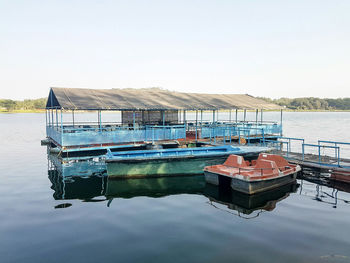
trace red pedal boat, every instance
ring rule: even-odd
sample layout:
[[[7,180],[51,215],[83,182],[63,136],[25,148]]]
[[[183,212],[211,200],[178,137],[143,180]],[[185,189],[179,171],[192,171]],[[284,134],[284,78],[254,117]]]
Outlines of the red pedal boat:
[[[262,153],[259,156],[257,160],[252,160],[252,162],[247,161],[246,162],[242,156],[234,155],[230,155],[223,165],[206,166],[204,169],[205,178],[207,182],[216,185],[220,185],[220,183],[229,180],[232,189],[238,191],[248,194],[253,194],[276,188],[280,186],[294,182],[296,179],[297,174],[301,169],[299,165],[289,164],[282,156]]]

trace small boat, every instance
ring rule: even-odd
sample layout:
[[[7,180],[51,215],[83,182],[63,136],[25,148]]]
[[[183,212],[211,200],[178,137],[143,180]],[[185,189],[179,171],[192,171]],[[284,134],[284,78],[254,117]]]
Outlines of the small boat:
[[[261,153],[257,160],[245,161],[242,156],[234,155],[230,155],[223,164],[205,167],[204,171],[206,182],[216,185],[224,184],[225,182],[229,183],[232,189],[247,194],[253,194],[276,188],[295,181],[297,174],[301,169],[299,165],[289,164],[282,156],[270,154]]]
[[[108,176],[123,178],[132,178],[156,176],[164,176],[187,175],[203,174],[203,170],[205,166],[217,164],[221,163],[231,154],[243,155],[247,157],[256,157],[260,153],[270,149],[266,147],[260,147],[244,146],[236,147],[229,145],[222,146],[187,148],[163,149],[120,152],[112,152],[108,150],[106,157],[107,172]]]

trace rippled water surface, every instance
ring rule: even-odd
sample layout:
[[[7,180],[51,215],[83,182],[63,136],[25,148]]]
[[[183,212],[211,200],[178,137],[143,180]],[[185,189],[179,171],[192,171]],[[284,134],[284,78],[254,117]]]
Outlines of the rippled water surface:
[[[0,114],[0,150],[0,262],[229,262],[350,262],[350,193],[350,185],[323,186],[300,179],[297,185],[292,185],[265,195],[250,198],[205,184],[201,176],[190,177],[110,181],[101,173],[103,164],[75,163],[57,165],[57,160],[48,156],[45,147],[39,145],[44,136],[45,116],[41,114]],[[322,139],[350,141],[350,113],[284,113],[284,124],[285,136],[303,137],[312,142]],[[279,119],[279,113],[266,113],[265,119]],[[83,173],[87,166],[95,175],[90,177]],[[82,173],[80,177],[62,177],[62,174],[73,174]]]

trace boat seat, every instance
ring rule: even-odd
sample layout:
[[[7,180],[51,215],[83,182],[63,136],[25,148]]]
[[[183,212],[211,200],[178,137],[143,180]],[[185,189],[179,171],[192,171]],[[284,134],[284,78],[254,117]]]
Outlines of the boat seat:
[[[243,168],[247,167],[247,164],[243,157],[238,155],[229,155],[229,156],[225,162],[224,163],[225,166],[230,166]]]
[[[278,170],[279,170],[277,165],[274,161],[270,160],[260,159],[260,160],[258,159],[256,163],[255,169],[256,168],[260,174],[265,175],[269,174],[276,173],[278,174]]]
[[[288,166],[290,166],[287,160],[285,160],[282,156],[278,155],[271,154],[261,153],[258,158],[258,160],[267,160],[274,161],[279,169],[281,170],[285,170]]]

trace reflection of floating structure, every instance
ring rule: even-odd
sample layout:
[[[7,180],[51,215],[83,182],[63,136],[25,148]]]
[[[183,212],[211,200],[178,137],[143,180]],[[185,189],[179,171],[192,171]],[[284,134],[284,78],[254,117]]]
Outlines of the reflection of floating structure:
[[[294,182],[296,179],[297,174],[300,170],[300,166],[289,164],[282,156],[262,153],[257,160],[253,160],[247,163],[242,156],[234,155],[230,155],[223,164],[208,166],[204,168],[205,177],[207,182],[216,185],[223,184],[225,181],[228,182],[232,189],[247,194],[254,194],[276,188]]]
[[[169,177],[135,179],[117,180],[107,179],[105,168],[102,162],[95,162],[91,159],[81,160],[68,163],[67,159],[63,162],[57,157],[50,155],[49,160],[48,175],[52,184],[51,188],[55,191],[53,195],[56,200],[73,199],[80,199],[91,202],[96,201],[94,197],[105,196],[108,198],[129,198],[137,196],[144,196],[157,197],[184,193],[191,194],[198,194],[202,193],[205,183],[203,176],[191,176]],[[105,198],[100,200],[106,200]]]
[[[105,163],[100,158],[79,158],[81,159],[58,158],[57,155],[48,154],[48,176],[52,184],[51,188],[55,191],[53,195],[56,200],[71,199],[79,199],[90,200],[95,197],[104,195],[106,182],[107,180]]]
[[[294,183],[292,184],[288,184],[276,189],[253,195],[248,195],[229,189],[231,188],[220,187],[209,184],[207,184],[205,188],[204,195],[208,197],[212,205],[217,206],[214,204],[220,204],[225,206],[231,210],[236,210],[237,212],[249,215],[255,211],[271,211],[275,208],[277,203],[282,200],[288,197],[290,193],[295,192],[298,186],[298,185]]]
[[[313,179],[307,179],[301,180],[300,191],[298,191],[300,195],[307,196],[316,201],[332,205],[333,208],[337,208],[337,206],[341,203],[349,205],[350,204],[350,200],[346,200],[342,194],[342,192],[346,192],[350,193],[349,184],[333,181],[326,181],[321,178],[314,177]]]
[[[106,165],[103,159],[100,157],[68,158],[61,158],[56,155],[52,154],[48,154],[49,164],[50,165],[49,170],[52,169],[57,170],[63,177],[80,176],[84,176],[101,175],[105,174],[106,170]]]
[[[122,180],[108,179],[107,185],[106,196],[108,199],[113,198],[130,198],[140,196],[156,197],[160,197],[169,195],[182,194],[201,194],[205,186],[204,176],[198,175],[196,176],[165,177],[153,178],[148,178],[126,179]]]
[[[96,176],[81,177],[77,176],[73,177],[62,176],[57,170],[49,170],[49,179],[52,185],[51,187],[54,191],[53,196],[55,200],[74,199],[91,200],[96,197],[104,195],[105,193],[107,178],[106,176]]]
[[[174,140],[184,141],[227,142],[233,140],[241,142],[241,138],[259,140],[264,140],[270,137],[277,138],[282,132],[282,124],[263,121],[262,109],[281,109],[280,106],[243,94],[205,94],[173,92],[159,89],[112,89],[108,90],[96,89],[83,89],[51,88],[46,107],[46,133],[51,146],[58,148],[57,152],[64,154],[75,152],[104,151],[108,148],[117,150],[122,146],[131,147],[135,144],[142,148],[146,142],[156,142]],[[80,122],[76,120],[75,111],[92,111],[97,112],[97,122]],[[103,122],[101,112],[110,111],[118,112],[118,118],[111,122]],[[259,111],[257,110],[255,121],[246,121],[246,109],[257,109],[261,109],[260,120],[258,118]],[[229,119],[219,121],[219,110],[230,110]],[[203,119],[203,111],[212,111],[212,117],[210,121]],[[195,112],[196,120],[187,120],[186,111]],[[244,120],[238,120],[238,109],[244,110]],[[236,118],[232,118],[231,110],[236,109]],[[63,114],[63,112],[72,114]]]
[[[238,154],[250,157],[255,156],[259,153],[269,149],[265,147],[257,147],[247,146],[235,147],[228,145],[223,146],[209,147],[187,148],[167,149],[124,152],[117,152],[113,153],[109,150],[106,159],[108,176],[127,178],[136,177],[158,176],[162,176],[199,174],[203,174],[203,168],[207,165],[217,164],[222,162],[231,154]]]

